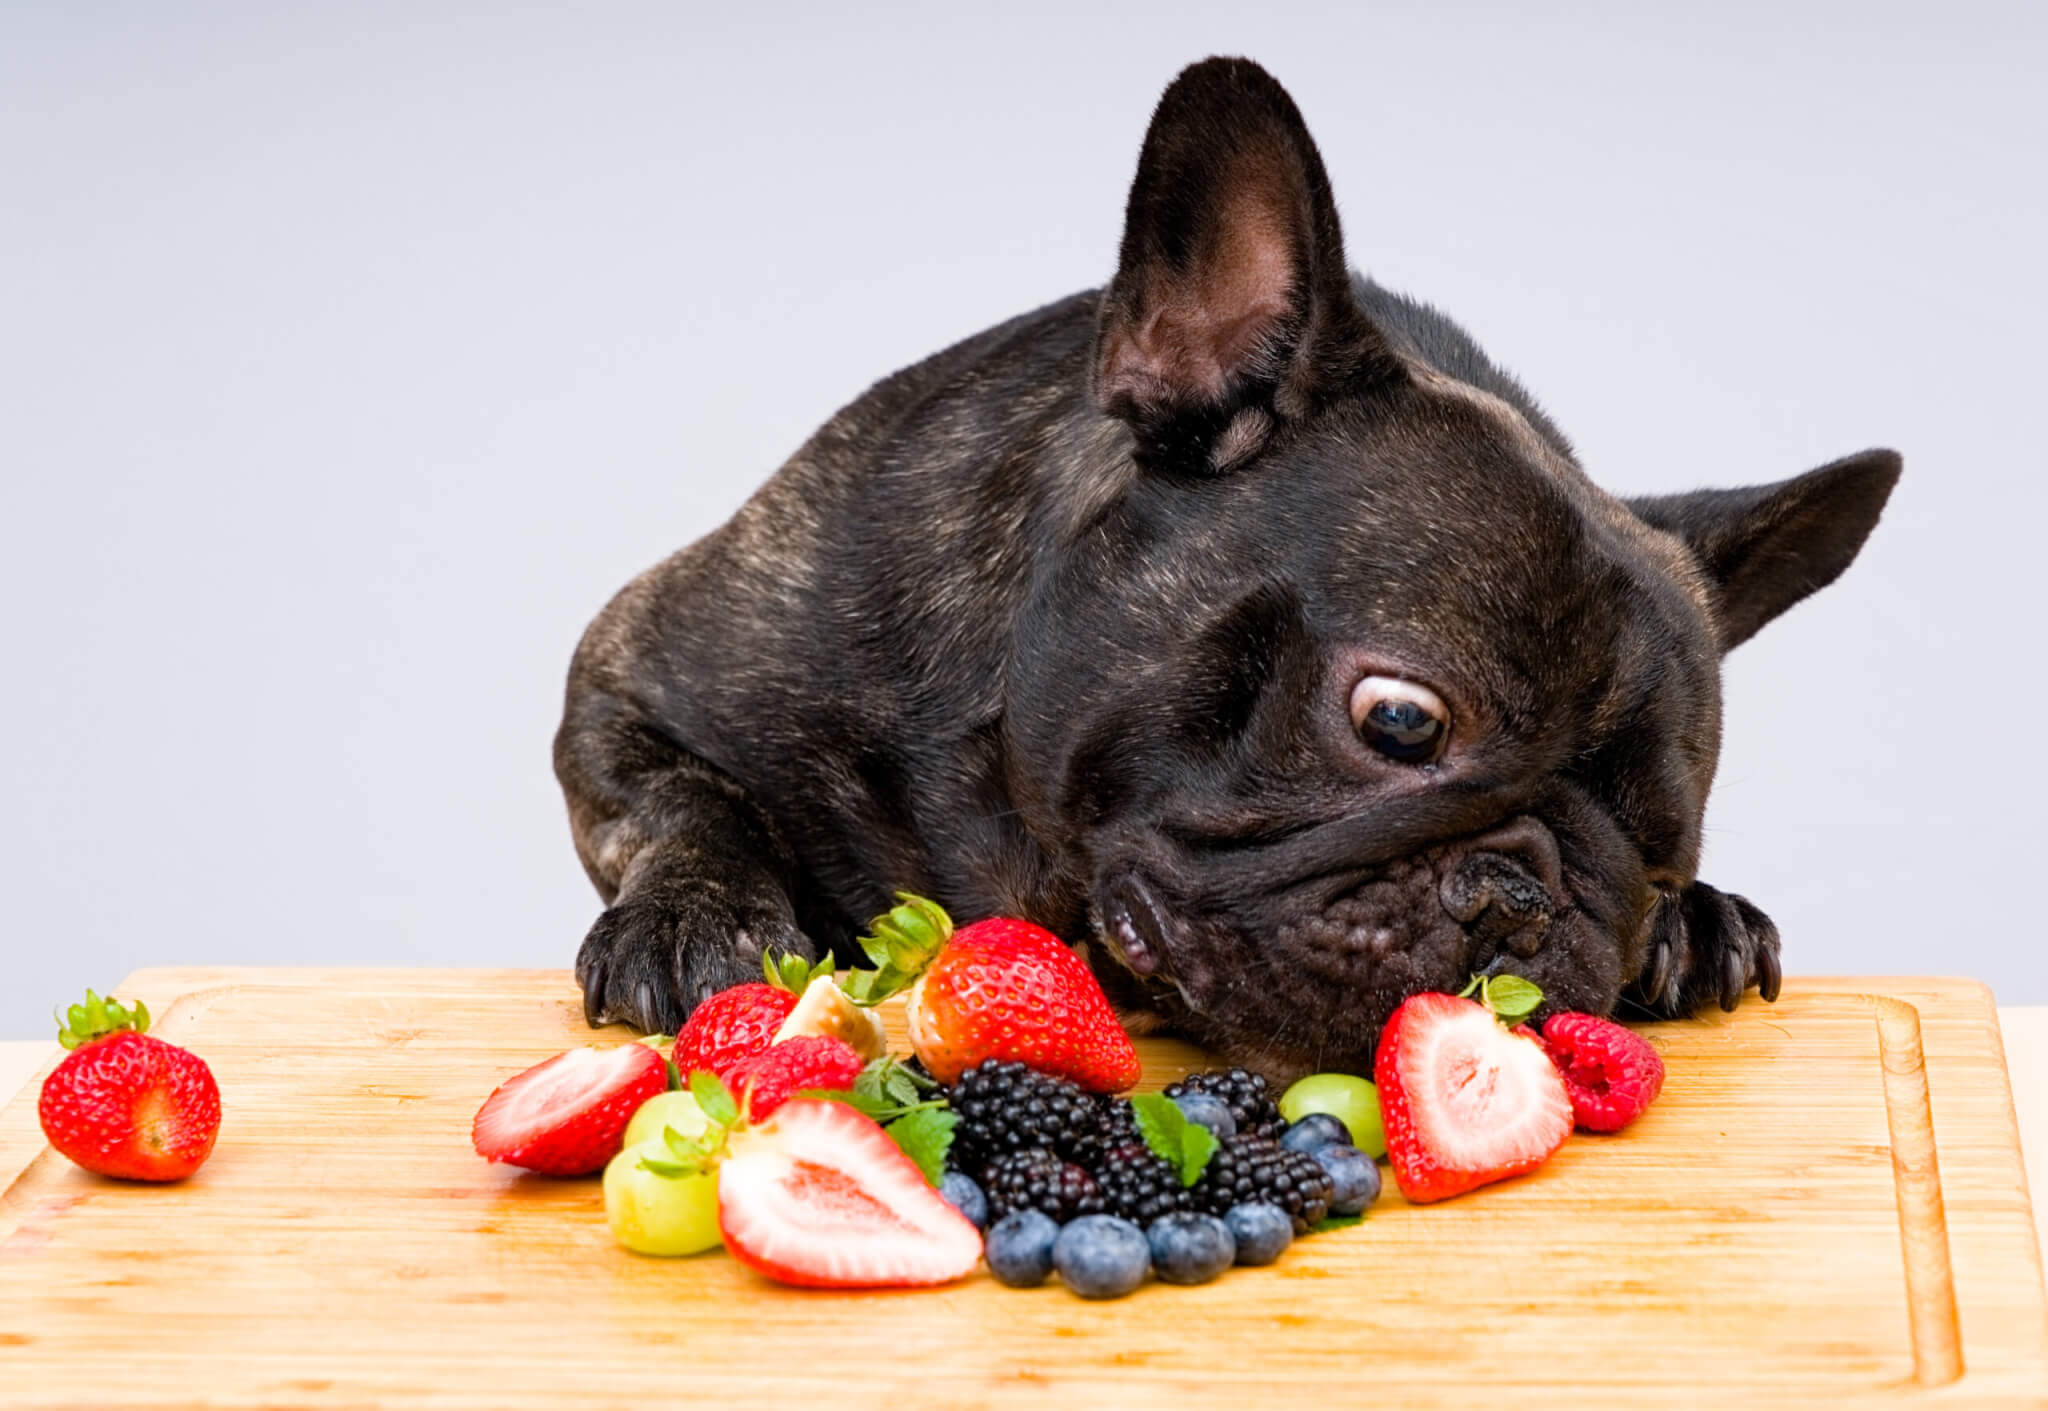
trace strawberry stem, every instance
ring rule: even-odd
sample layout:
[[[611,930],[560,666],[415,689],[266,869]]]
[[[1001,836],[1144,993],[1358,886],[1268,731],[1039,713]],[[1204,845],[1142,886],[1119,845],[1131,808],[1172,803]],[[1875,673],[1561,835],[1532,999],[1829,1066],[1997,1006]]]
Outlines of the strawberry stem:
[[[56,1011],[59,1028],[58,1039],[63,1048],[70,1051],[113,1033],[126,1030],[142,1033],[147,1031],[150,1019],[146,1005],[139,1000],[130,1008],[109,997],[104,999],[88,988],[85,1003]]]
[[[876,969],[850,971],[842,988],[849,999],[858,1005],[871,1006],[913,984],[953,935],[953,923],[947,913],[933,901],[907,893],[897,892],[899,905],[871,922],[873,934],[858,939]]]

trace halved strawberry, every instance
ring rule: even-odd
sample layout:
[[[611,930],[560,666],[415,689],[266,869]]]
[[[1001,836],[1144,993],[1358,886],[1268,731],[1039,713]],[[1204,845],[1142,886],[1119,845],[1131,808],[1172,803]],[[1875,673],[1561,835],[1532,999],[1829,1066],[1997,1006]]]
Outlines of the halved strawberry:
[[[838,1102],[800,1098],[787,1101],[765,1123],[733,1131],[719,1171],[719,1222],[727,1250],[750,1268],[782,1283],[821,1287],[917,1286],[950,1282],[971,1273],[983,1248],[979,1231],[929,1184],[918,1167],[873,1120]]]
[[[607,1049],[583,1047],[566,1051],[509,1079],[494,1090],[473,1120],[473,1142],[479,1156],[551,1175],[582,1175],[599,1170],[620,1150],[625,1127],[640,1104],[668,1088],[668,1064],[657,1050],[646,1044],[630,1043]]]
[[[1382,1033],[1374,1068],[1391,1164],[1403,1196],[1413,1203],[1437,1201],[1535,1168],[1560,1146],[1572,1129],[1574,1111],[1563,1081],[1540,1040],[1525,1032],[1511,1031],[1482,1003],[1445,994],[1428,993],[1411,996],[1394,1013]]]

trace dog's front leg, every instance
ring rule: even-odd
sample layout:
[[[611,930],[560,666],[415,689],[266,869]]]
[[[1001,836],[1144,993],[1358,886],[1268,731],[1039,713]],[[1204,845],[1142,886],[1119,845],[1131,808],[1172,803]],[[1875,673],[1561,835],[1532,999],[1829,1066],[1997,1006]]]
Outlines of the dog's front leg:
[[[622,701],[602,691],[579,692],[573,682],[569,709],[556,742],[556,770],[566,792],[578,854],[607,905],[581,946],[575,967],[590,1024],[622,1021],[646,1032],[674,1033],[694,1006],[711,993],[760,975],[764,948],[816,957],[817,949],[796,926],[790,893],[797,870],[791,853],[763,813],[735,780],[678,745]]]

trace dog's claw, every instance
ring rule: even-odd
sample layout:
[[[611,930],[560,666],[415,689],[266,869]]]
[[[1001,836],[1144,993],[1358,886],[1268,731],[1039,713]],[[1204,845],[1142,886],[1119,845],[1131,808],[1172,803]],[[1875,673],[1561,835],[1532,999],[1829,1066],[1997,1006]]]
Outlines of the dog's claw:
[[[1758,956],[1758,968],[1759,972],[1758,989],[1760,997],[1767,1003],[1775,1002],[1778,997],[1782,981],[1782,971],[1777,947],[1775,943],[1761,946]]]
[[[1722,981],[1719,999],[1722,1011],[1731,1012],[1736,1009],[1748,984],[1748,968],[1740,951],[1732,948],[1722,954]]]
[[[603,1024],[602,1009],[605,992],[606,968],[602,959],[593,959],[586,966],[578,968],[582,971],[577,978],[583,987],[584,1009],[587,1024],[593,1028]]]
[[[1660,934],[1652,939],[1648,964],[1639,983],[1645,1001],[1654,1007],[1664,1002],[1664,992],[1671,973],[1672,948],[1668,938]]]

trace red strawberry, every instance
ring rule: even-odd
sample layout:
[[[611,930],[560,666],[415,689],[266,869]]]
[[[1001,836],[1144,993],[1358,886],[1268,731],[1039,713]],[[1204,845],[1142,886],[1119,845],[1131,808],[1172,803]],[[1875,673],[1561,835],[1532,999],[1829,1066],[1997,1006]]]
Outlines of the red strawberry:
[[[1542,1037],[1564,1080],[1578,1128],[1607,1134],[1624,1128],[1645,1110],[1660,1093],[1666,1071],[1659,1055],[1641,1036],[1611,1020],[1583,1013],[1563,1012],[1551,1015],[1544,1023]]]
[[[932,1076],[949,1085],[966,1069],[991,1058],[1017,1061],[1101,1093],[1133,1086],[1141,1072],[1136,1050],[1087,965],[1064,942],[1036,925],[1014,918],[989,918],[955,932],[945,911],[928,900],[898,893],[902,904],[874,922],[875,935],[861,941],[879,969],[851,973],[844,991],[859,1004],[872,1004],[908,984],[907,1027],[913,1049]]]
[[[37,1109],[43,1131],[55,1149],[80,1166],[103,1175],[141,1181],[175,1181],[190,1175],[208,1158],[217,1136],[221,1118],[219,1087],[205,1062],[190,1052],[146,1034],[150,1015],[139,1000],[132,1009],[88,991],[86,1004],[71,1007],[60,1023],[59,1040],[70,1053],[43,1084]]]
[[[1573,1114],[1563,1081],[1541,1043],[1531,1036],[1507,1030],[1485,1005],[1447,994],[1427,993],[1411,996],[1396,1010],[1383,1031],[1374,1066],[1390,1160],[1402,1194],[1414,1204],[1440,1200],[1535,1168],[1569,1136]]]
[[[763,981],[737,985],[708,997],[694,1009],[677,1036],[672,1054],[677,1070],[685,1076],[694,1071],[709,1071],[725,1078],[736,1064],[770,1048],[776,1033],[798,1002],[799,995]]]
[[[668,1066],[658,1051],[646,1044],[630,1043],[607,1049],[582,1047],[559,1054],[513,1077],[494,1090],[473,1120],[473,1143],[479,1156],[551,1175],[570,1176],[599,1171],[621,1148],[624,1131],[634,1113],[646,1100],[668,1088]]]
[[[863,1067],[862,1057],[844,1040],[827,1036],[808,1036],[785,1040],[734,1064],[724,1077],[733,1093],[743,1102],[753,1121],[767,1117],[798,1091],[809,1090],[850,1090]]]
[[[766,1123],[733,1131],[718,1175],[719,1221],[726,1248],[745,1265],[783,1283],[824,1287],[916,1286],[950,1282],[972,1272],[983,1245],[977,1229],[935,1191],[915,1164],[874,1121],[839,1102],[797,1098],[786,1103]]]

